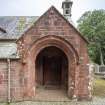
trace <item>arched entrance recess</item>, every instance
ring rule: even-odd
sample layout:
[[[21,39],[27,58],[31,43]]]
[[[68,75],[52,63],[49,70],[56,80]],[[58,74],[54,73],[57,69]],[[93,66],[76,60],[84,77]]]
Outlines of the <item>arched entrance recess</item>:
[[[37,86],[37,82],[35,82],[37,77],[35,77],[37,73],[37,63],[36,63],[41,52],[47,48],[55,48],[56,50],[60,50],[62,54],[65,54],[63,55],[67,57],[64,58],[67,58],[68,66],[68,84],[67,82],[68,90],[68,96],[71,97],[73,96],[75,88],[75,74],[76,68],[78,61],[78,55],[76,51],[71,44],[64,39],[60,37],[56,36],[45,36],[34,42],[32,44],[29,50],[28,49],[27,63],[27,67],[30,74],[28,81],[28,85],[27,86],[29,93],[30,91],[29,95],[32,91],[33,94],[33,90],[34,92]]]
[[[54,46],[51,46],[47,47],[40,51],[40,52],[37,56],[35,63],[35,71],[36,69],[35,78],[36,76],[35,80],[36,78],[35,84],[36,82],[36,87],[39,88],[41,87],[42,89],[42,87],[46,89],[67,89],[68,87],[68,60],[64,52],[58,48]]]

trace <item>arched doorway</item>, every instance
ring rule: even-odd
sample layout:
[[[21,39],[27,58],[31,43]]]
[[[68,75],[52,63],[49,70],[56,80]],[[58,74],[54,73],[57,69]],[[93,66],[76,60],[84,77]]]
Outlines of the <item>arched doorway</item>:
[[[49,57],[46,57],[45,58],[45,64],[42,63],[40,63],[44,61],[40,58],[44,58],[42,57],[41,57],[44,53],[42,52],[50,52],[46,50],[48,49],[52,54],[52,56],[54,56],[53,53],[56,52],[57,52],[58,56],[60,51],[60,55],[64,54],[63,55],[63,56],[67,65],[68,80],[67,87],[69,89],[65,89],[68,90],[67,93],[70,98],[72,98],[74,94],[75,90],[75,73],[77,69],[78,71],[77,65],[78,59],[79,61],[78,54],[75,49],[72,45],[71,43],[70,43],[66,40],[65,39],[58,36],[45,36],[35,41],[31,44],[29,49],[28,50],[26,54],[27,54],[27,58],[23,59],[26,60],[26,65],[23,67],[27,69],[29,75],[27,79],[27,86],[24,92],[29,94],[26,96],[36,96],[37,92],[37,87],[41,85],[42,86],[46,86],[46,87],[50,86],[55,87],[58,85],[52,85],[55,83],[53,82],[58,80],[58,84],[62,84],[57,86],[61,88],[63,83],[61,82],[63,82],[60,75],[61,69],[59,71],[57,74],[58,75],[60,79],[56,78],[55,81],[53,77],[52,79],[54,80],[48,81],[41,81],[44,80],[43,77],[44,76],[47,74],[45,74],[43,75],[42,74],[44,73],[39,72],[41,69],[41,67],[43,68],[44,67],[43,65],[48,65],[48,63],[49,63],[47,58],[51,61]],[[51,85],[46,84],[49,82],[51,82]],[[58,57],[58,61],[56,59],[56,62],[60,61]],[[51,79],[50,77],[46,80],[50,80]],[[54,48],[52,52],[50,49]],[[63,65],[62,69],[65,68]],[[40,75],[42,75],[42,76],[37,76]],[[41,65],[42,64],[42,65],[43,66],[39,66]],[[51,73],[50,76],[52,76]],[[63,86],[66,87],[66,86],[67,85]],[[50,65],[49,68],[51,67]],[[38,78],[40,77],[41,79]],[[50,54],[49,56],[51,56]],[[56,56],[55,58],[57,58]],[[64,61],[63,59],[62,61]],[[54,62],[53,60],[52,62]],[[61,68],[61,66],[59,67]],[[38,75],[38,71],[39,73]],[[44,72],[44,69],[43,70]],[[47,85],[44,85],[45,84]]]
[[[54,46],[48,46],[50,47],[45,47],[45,48],[41,50],[37,56],[35,63],[36,67],[35,66],[36,70],[36,79],[35,79],[37,89],[38,88],[43,87],[47,89],[67,89],[68,85],[68,60],[64,52],[60,49]]]

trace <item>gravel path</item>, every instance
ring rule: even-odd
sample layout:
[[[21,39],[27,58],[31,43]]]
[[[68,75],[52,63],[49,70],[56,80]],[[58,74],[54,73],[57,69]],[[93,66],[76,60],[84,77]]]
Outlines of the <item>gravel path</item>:
[[[9,104],[12,105],[105,105],[105,98],[101,98],[95,97],[94,96],[93,101],[89,102],[86,101],[82,102],[77,102],[73,101],[67,102],[37,102],[29,101],[14,103]],[[0,103],[0,105],[8,105],[5,103]]]

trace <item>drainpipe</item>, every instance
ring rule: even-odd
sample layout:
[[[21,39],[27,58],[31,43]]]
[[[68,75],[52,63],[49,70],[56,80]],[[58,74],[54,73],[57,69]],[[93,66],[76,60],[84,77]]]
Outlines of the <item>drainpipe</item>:
[[[7,58],[7,62],[8,70],[8,102],[9,104],[11,100],[10,91],[10,58]]]

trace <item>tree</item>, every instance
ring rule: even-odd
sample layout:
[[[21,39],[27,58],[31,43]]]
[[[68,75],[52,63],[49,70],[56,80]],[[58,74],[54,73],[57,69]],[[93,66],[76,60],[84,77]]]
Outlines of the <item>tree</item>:
[[[78,28],[81,33],[85,36],[90,43],[88,49],[89,49],[89,53],[90,57],[94,62],[102,65],[105,64],[105,10],[95,10],[93,11],[89,11],[84,13],[77,22],[78,24]]]

